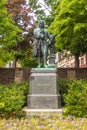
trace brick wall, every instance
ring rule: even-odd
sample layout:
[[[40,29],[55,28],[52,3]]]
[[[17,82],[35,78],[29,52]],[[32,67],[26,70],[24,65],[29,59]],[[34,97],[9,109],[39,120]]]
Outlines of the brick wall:
[[[57,72],[59,76],[59,79],[65,78],[70,79],[87,79],[87,68],[58,68]]]
[[[16,82],[18,83],[22,81],[29,81],[30,71],[32,69],[28,68],[20,68],[16,69],[10,68],[12,69],[4,68],[0,68],[0,84],[6,84]],[[70,79],[87,79],[87,68],[82,68],[78,69],[72,68],[58,68],[57,71],[59,79],[67,78]]]
[[[0,68],[0,84],[2,84],[13,83],[15,78],[15,69],[12,69]]]

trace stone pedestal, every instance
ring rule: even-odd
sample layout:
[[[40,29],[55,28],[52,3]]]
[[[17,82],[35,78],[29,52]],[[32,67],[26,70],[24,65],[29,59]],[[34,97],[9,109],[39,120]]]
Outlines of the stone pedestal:
[[[61,99],[59,94],[58,85],[58,77],[56,72],[56,68],[38,68],[40,69],[35,68],[37,69],[33,69],[31,70],[30,81],[30,90],[29,90],[30,92],[28,96],[27,104],[27,108],[30,109],[59,109],[61,106]]]

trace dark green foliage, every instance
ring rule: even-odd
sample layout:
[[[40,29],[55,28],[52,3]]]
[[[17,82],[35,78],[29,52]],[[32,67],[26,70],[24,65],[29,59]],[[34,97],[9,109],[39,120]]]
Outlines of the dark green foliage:
[[[27,82],[21,82],[23,83],[15,84],[17,83],[13,84],[5,85],[0,85],[0,116],[8,118],[11,117],[15,116],[20,117],[23,115],[22,109],[23,107],[26,103],[26,97],[29,91],[28,89],[29,87]]]
[[[30,57],[27,55],[25,54],[27,53],[24,54],[25,56],[24,58],[21,58],[20,62],[23,68],[24,66],[25,68],[28,67],[32,68],[33,66],[33,68],[36,67],[37,67],[38,63],[37,62],[37,58],[36,58],[31,55]]]
[[[4,66],[8,61],[13,60],[13,57],[15,52],[12,52],[14,51],[10,49],[13,48],[15,45],[16,47],[16,41],[18,38],[18,41],[22,41],[23,40],[22,36],[18,35],[18,34],[22,33],[22,30],[19,29],[17,25],[16,27],[14,20],[13,22],[12,15],[10,14],[8,14],[6,6],[7,0],[0,0],[0,67],[4,67]]]
[[[65,114],[68,115],[73,115],[79,117],[87,117],[87,81],[83,80],[73,80],[72,82],[68,82],[68,93],[65,93],[64,96],[65,101],[66,105]]]
[[[60,0],[59,7],[58,5],[55,13],[55,17],[54,20],[51,24],[49,30],[50,28],[50,32],[55,34],[56,43],[55,45],[58,51],[62,51],[65,50],[70,51],[71,54],[74,55],[76,60],[75,61],[75,67],[79,67],[79,56],[83,55],[83,54],[87,53],[87,7],[86,9],[87,2],[86,0],[82,1],[84,0]],[[78,63],[77,61],[78,59]]]
[[[61,97],[61,105],[64,106],[65,104],[64,98],[64,94],[67,94],[68,92],[68,87],[69,89],[68,83],[72,81],[67,79],[62,79],[60,80],[59,81],[59,90]]]

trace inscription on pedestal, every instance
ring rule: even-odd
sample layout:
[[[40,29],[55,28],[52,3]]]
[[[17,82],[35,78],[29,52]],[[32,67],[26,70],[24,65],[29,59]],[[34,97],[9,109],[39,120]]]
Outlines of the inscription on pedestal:
[[[43,86],[49,87],[51,85],[47,84],[37,84],[38,87],[45,87]]]

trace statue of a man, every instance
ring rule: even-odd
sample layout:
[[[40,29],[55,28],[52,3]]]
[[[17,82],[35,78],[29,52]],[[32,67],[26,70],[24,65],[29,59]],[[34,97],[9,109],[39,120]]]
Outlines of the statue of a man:
[[[40,20],[40,21],[37,28],[34,29],[34,35],[33,50],[33,56],[39,57],[38,58],[38,68],[42,67],[41,66],[41,57],[43,57],[44,62],[44,66],[46,69],[47,65],[47,58],[48,48],[48,44],[50,37],[50,36],[46,28],[45,27],[46,25],[44,20]]]

